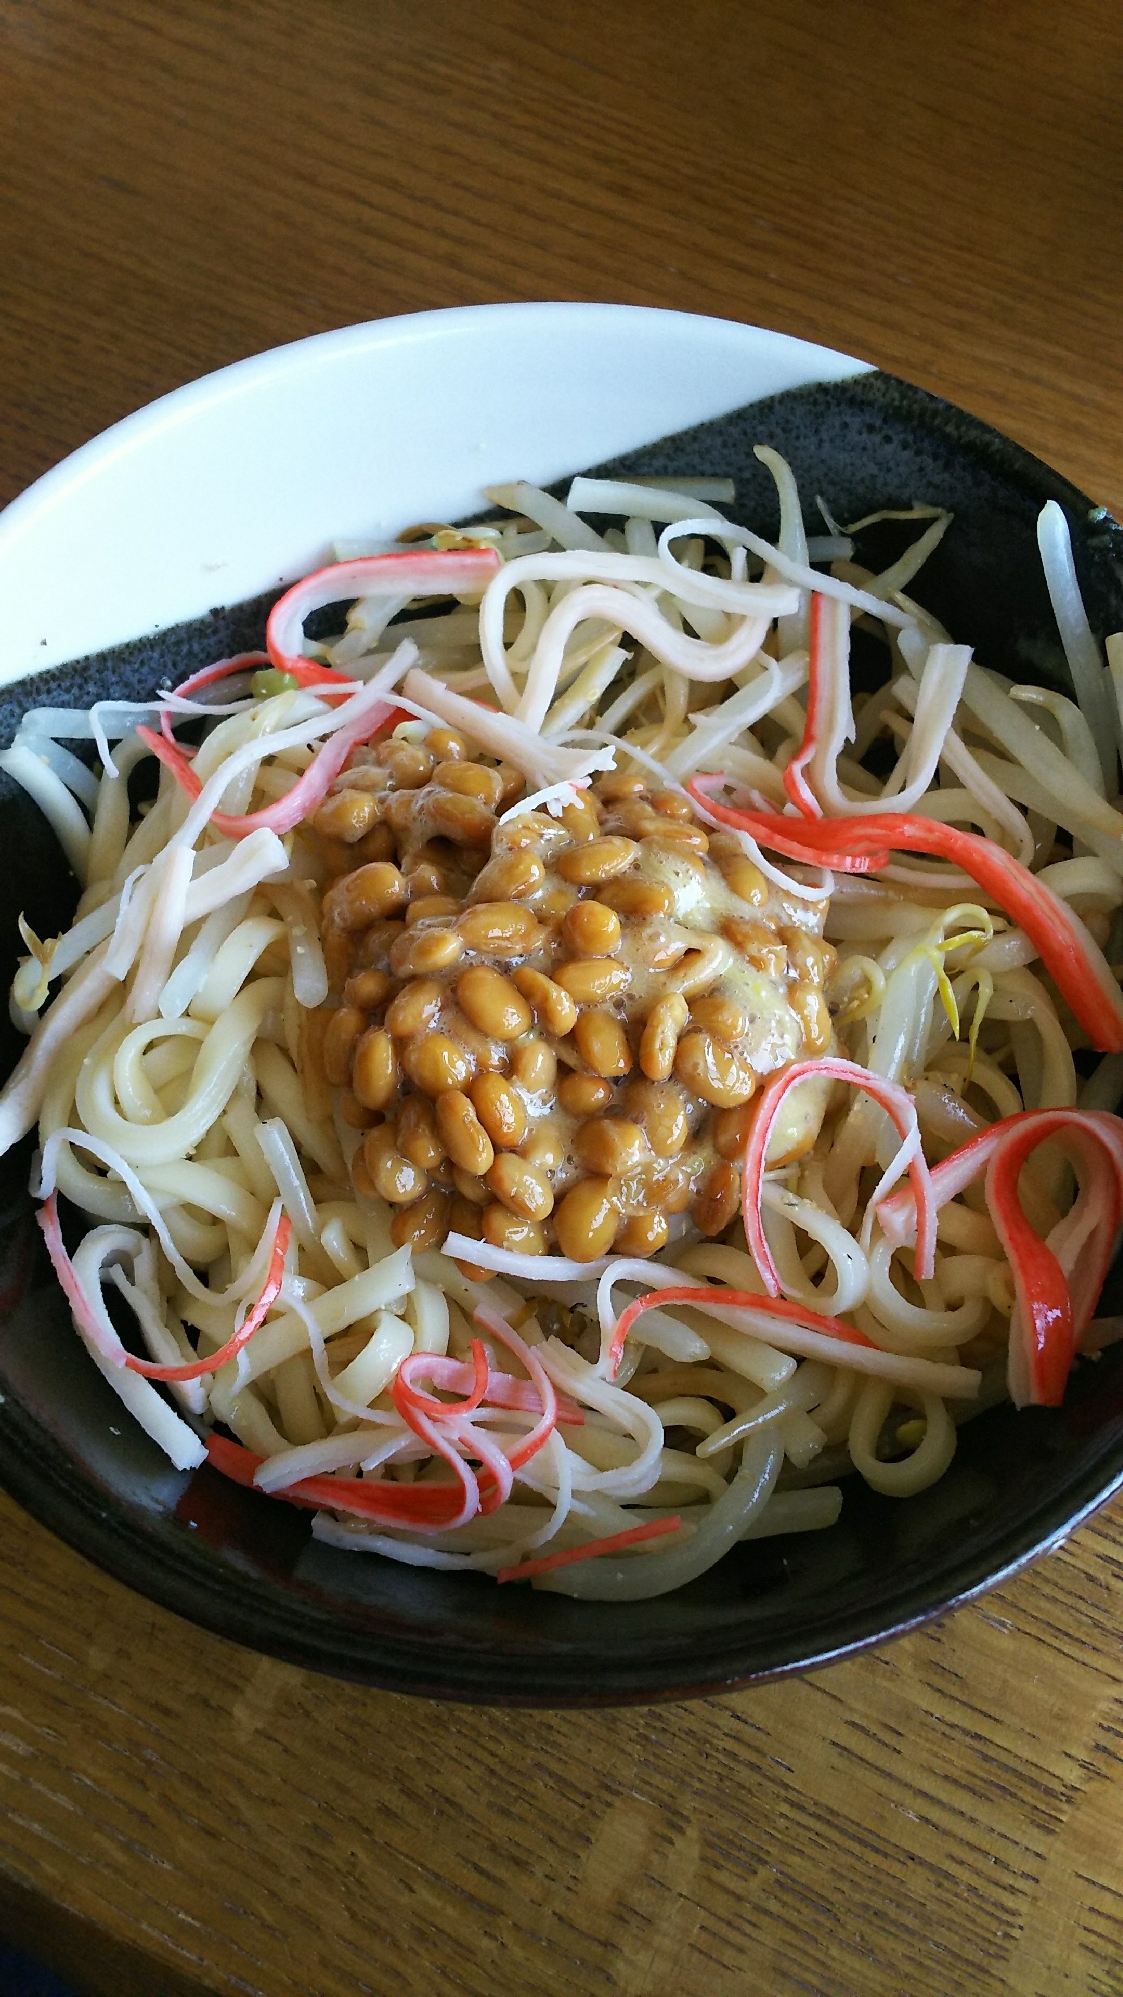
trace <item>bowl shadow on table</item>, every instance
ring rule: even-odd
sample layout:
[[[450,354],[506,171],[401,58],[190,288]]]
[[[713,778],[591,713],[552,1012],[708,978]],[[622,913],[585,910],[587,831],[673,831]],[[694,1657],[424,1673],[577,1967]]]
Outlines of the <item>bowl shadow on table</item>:
[[[30,1214],[27,1143],[0,1165],[0,1482],[36,1517],[108,1572],[204,1627],[296,1664],[404,1692],[476,1701],[556,1705],[618,1703],[712,1691],[823,1663],[952,1608],[1059,1541],[1123,1483],[1123,1346],[1078,1365],[1061,1411],[994,1409],[963,1428],[954,1464],[937,1486],[903,1503],[877,1495],[855,1478],[845,1480],[842,1519],[832,1531],[743,1543],[691,1587],[643,1604],[584,1604],[477,1576],[439,1574],[338,1551],[311,1540],[307,1515],[227,1483],[208,1467],[182,1476],[132,1423],[77,1341]],[[771,442],[792,461],[807,505],[819,493],[838,520],[916,501],[951,506],[956,523],[925,569],[916,594],[989,665],[1064,687],[1068,679],[1039,567],[1033,523],[1042,501],[1055,496],[1068,513],[1092,625],[1101,633],[1123,626],[1121,531],[1060,477],[975,420],[892,378],[877,374],[775,397],[599,468],[620,473],[732,475],[738,486],[737,516],[766,534],[778,527],[772,480],[751,455],[754,442]],[[9,689],[0,702],[0,739],[8,740],[22,710],[49,701],[86,706],[97,691],[137,697],[213,658],[260,640],[266,599],[133,644]],[[14,938],[20,909],[42,935],[67,922],[74,890],[38,811],[11,791],[0,799],[0,851],[19,860],[0,875],[0,938]],[[861,542],[862,559],[880,560],[883,527]],[[8,1028],[0,1059],[10,1067],[21,1044]],[[0,971],[7,983],[16,957],[10,945]]]

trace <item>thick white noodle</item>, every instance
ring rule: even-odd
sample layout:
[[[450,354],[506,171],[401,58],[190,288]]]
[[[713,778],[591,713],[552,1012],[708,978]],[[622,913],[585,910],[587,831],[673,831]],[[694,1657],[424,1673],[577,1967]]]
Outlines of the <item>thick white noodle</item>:
[[[866,1253],[838,1219],[809,1199],[803,1198],[776,1182],[766,1184],[762,1194],[765,1234],[771,1246],[785,1295],[807,1304],[824,1315],[842,1315],[864,1301],[869,1281]],[[791,1230],[800,1230],[824,1249],[834,1273],[834,1286],[828,1290],[817,1289],[802,1269]]]
[[[127,1016],[136,1021],[148,1020],[156,1013],[173,964],[185,921],[186,904],[195,856],[191,848],[174,848],[159,856],[152,866],[153,888],[152,907],[139,956],[133,986],[126,1003]]]
[[[576,1487],[601,1491],[621,1501],[641,1496],[655,1485],[664,1441],[662,1425],[652,1408],[623,1389],[606,1382],[595,1369],[553,1337],[534,1348],[555,1386],[610,1420],[614,1427],[635,1440],[638,1454],[620,1467],[589,1472]]]
[[[86,959],[46,1012],[32,1039],[0,1093],[0,1154],[4,1153],[33,1127],[39,1114],[55,1060],[78,1029],[95,1016],[118,982],[104,966],[108,943],[100,944]]]

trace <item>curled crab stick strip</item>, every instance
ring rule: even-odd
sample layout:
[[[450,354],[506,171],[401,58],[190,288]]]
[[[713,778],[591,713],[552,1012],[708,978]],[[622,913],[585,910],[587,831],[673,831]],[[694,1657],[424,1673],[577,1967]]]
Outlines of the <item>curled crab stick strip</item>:
[[[652,1520],[614,1535],[588,1542],[578,1547],[530,1559],[508,1568],[500,1569],[495,1577],[499,1583],[524,1580],[603,1555],[611,1554],[679,1530],[682,1524],[681,1516],[673,1515]]]
[[[435,1418],[467,1414],[482,1403],[490,1383],[489,1359],[481,1340],[471,1340],[472,1378],[467,1397],[456,1402],[442,1402],[418,1389],[414,1382],[420,1376],[454,1391],[466,1369],[457,1360],[448,1361],[437,1355],[422,1352],[407,1356],[400,1364],[393,1386],[395,1403],[407,1402],[410,1408]],[[449,1376],[454,1372],[458,1377],[456,1382]]]
[[[642,1313],[661,1304],[686,1304],[708,1309],[714,1315],[717,1307],[753,1311],[772,1320],[785,1320],[820,1337],[826,1337],[846,1345],[873,1349],[873,1341],[860,1331],[838,1319],[825,1316],[801,1304],[780,1298],[762,1296],[758,1293],[711,1286],[688,1285],[663,1288],[649,1292],[628,1304],[618,1318],[608,1346],[606,1376],[610,1381],[615,1379],[627,1336],[635,1322]],[[769,1336],[766,1328],[761,1335]]]
[[[172,690],[173,697],[190,698],[192,694],[225,678],[235,676],[251,669],[270,665],[268,654],[260,651],[250,651],[218,662],[193,674]],[[171,708],[165,707],[160,710],[160,726],[163,737],[173,747],[178,747],[171,726]]]
[[[544,1446],[559,1419],[557,1394],[552,1380],[532,1347],[528,1345],[497,1311],[482,1302],[475,1310],[475,1321],[499,1339],[527,1371],[532,1388],[538,1392],[541,1410],[541,1420],[510,1452],[509,1461],[513,1470],[520,1468]]]
[[[1094,1137],[1113,1162],[1123,1192],[1123,1120],[1108,1112],[1058,1108],[1016,1112],[982,1129],[929,1170],[933,1201],[937,1211],[967,1188],[986,1169],[996,1148],[1013,1132],[1031,1127],[1039,1133],[1037,1141],[1083,1130]],[[885,1236],[895,1247],[908,1245],[916,1236],[916,1215],[913,1189],[904,1185],[877,1202],[876,1216]]]
[[[508,1458],[465,1411],[465,1403],[432,1403],[440,1412],[432,1416],[416,1403],[423,1398],[413,1393],[400,1393],[396,1379],[391,1391],[398,1413],[415,1435],[450,1466],[464,1487],[466,1509],[460,1524],[479,1513],[487,1514],[497,1509],[509,1495],[514,1475]],[[478,1478],[466,1459],[474,1456],[483,1466]]]
[[[268,653],[260,650],[250,650],[215,663],[194,673],[171,690],[175,697],[187,698],[200,689],[221,680],[258,667],[268,666],[270,662]]]
[[[1123,1218],[1123,1124],[1107,1113],[1059,1109],[1017,1112],[982,1131],[932,1170],[933,1198],[939,1209],[985,1172],[985,1200],[1012,1272],[1016,1302],[1011,1328],[1010,1387],[1015,1404],[1060,1405],[1074,1354],[1093,1316]],[[1081,1187],[1075,1208],[1044,1241],[1029,1224],[1021,1205],[1017,1184],[1023,1166],[1040,1143],[1056,1140],[1076,1156]],[[896,1246],[908,1244],[916,1225],[911,1188],[902,1188],[877,1207],[877,1217],[887,1238]]]
[[[903,1143],[888,1171],[908,1169],[918,1220],[917,1272],[925,1280],[933,1275],[935,1242],[935,1210],[930,1173],[920,1147],[918,1124],[913,1100],[902,1086],[872,1073],[856,1063],[827,1056],[796,1063],[772,1079],[763,1092],[746,1147],[742,1194],[744,1224],[749,1250],[770,1296],[779,1296],[782,1286],[763,1227],[761,1203],[767,1148],[776,1117],[789,1090],[811,1076],[825,1077],[863,1090],[887,1112]]]
[[[58,1218],[56,1194],[53,1190],[36,1214],[52,1263],[77,1321],[108,1364],[154,1380],[166,1382],[186,1382],[208,1376],[236,1357],[265,1319],[281,1288],[292,1225],[285,1214],[278,1219],[265,1284],[255,1304],[235,1334],[217,1352],[193,1362],[174,1364],[143,1360],[127,1352],[117,1335],[110,1336],[91,1308],[90,1301],[64,1245]]]
[[[291,1223],[287,1215],[280,1215],[275,1233],[266,1280],[255,1303],[239,1328],[223,1346],[207,1357],[194,1362],[176,1365],[147,1361],[128,1355],[125,1362],[127,1368],[151,1379],[169,1382],[184,1382],[214,1373],[222,1366],[235,1359],[265,1320],[280,1291],[285,1271],[285,1260],[291,1236]]]
[[[902,765],[902,788],[891,798],[847,799],[840,788],[837,771],[838,758],[855,733],[850,674],[850,608],[845,602],[814,591],[811,601],[807,709],[803,737],[781,778],[788,797],[802,815],[815,820],[826,815],[864,817],[880,811],[906,812],[916,805],[928,789],[955,714],[970,662],[970,648],[945,644],[932,646],[916,690],[914,723],[906,759],[909,775],[906,782]]]
[[[456,1484],[393,1484],[380,1479],[337,1478],[326,1474],[307,1478],[275,1492],[262,1492],[254,1483],[254,1474],[264,1459],[229,1438],[212,1433],[205,1440],[210,1465],[231,1480],[263,1497],[314,1510],[328,1509],[379,1524],[433,1532],[447,1530],[466,1521],[463,1482],[458,1478]],[[461,1465],[474,1488],[475,1481],[466,1465]]]
[[[728,807],[703,787],[722,778],[692,778],[686,788],[718,821],[749,833],[758,843],[797,861],[842,872],[865,873],[888,865],[892,850],[906,850],[944,857],[967,873],[1029,937],[1066,1002],[1099,1051],[1123,1052],[1123,997],[1098,946],[1065,902],[995,842],[913,813],[901,812],[797,821],[777,813]]]
[[[212,811],[209,822],[228,837],[242,837],[263,828],[283,837],[320,805],[353,748],[370,740],[395,711],[391,703],[377,697],[365,698],[365,690],[353,696],[356,713],[331,732],[295,785],[272,805],[244,815]],[[181,749],[142,724],[136,732],[162,763],[171,769],[179,785],[194,802],[201,794],[202,783]]]
[[[465,1524],[483,1509],[480,1483],[466,1459],[468,1450],[474,1448],[475,1434],[469,1419],[452,1417],[434,1420],[392,1392],[396,1408],[412,1432],[449,1466],[461,1489],[461,1504],[454,1523]],[[482,1460],[486,1449],[485,1445],[475,1452]]]
[[[56,1195],[53,1191],[36,1213],[36,1219],[43,1233],[51,1262],[78,1326],[89,1338],[103,1358],[113,1365],[124,1368],[125,1351],[119,1340],[109,1337],[90,1307],[89,1300],[65,1248],[58,1219]]]
[[[482,1467],[478,1480],[479,1508],[484,1515],[497,1509],[509,1496],[514,1474],[544,1446],[558,1421],[556,1389],[535,1353],[497,1312],[482,1304],[475,1313],[477,1323],[497,1337],[527,1369],[529,1389],[537,1395],[539,1422],[508,1451],[501,1449],[471,1419],[471,1412],[482,1406],[493,1376],[482,1341],[472,1341],[474,1384],[466,1400],[442,1404],[419,1392],[414,1382],[417,1375],[436,1380],[441,1361],[429,1355],[413,1355],[402,1362],[391,1391],[397,1410],[409,1427],[449,1462],[465,1454],[476,1457]]]
[[[330,565],[303,579],[274,604],[266,628],[266,654],[244,654],[194,675],[175,691],[184,694],[263,659],[304,687],[319,690],[330,698],[346,699],[354,688],[334,670],[302,655],[303,622],[315,609],[356,596],[382,594],[438,595],[482,592],[501,564],[494,549],[456,552],[395,553]],[[283,835],[318,806],[353,747],[393,728],[408,713],[390,701],[380,701],[375,709],[365,711],[361,731],[357,722],[347,724],[328,739],[293,789],[271,806],[253,814],[212,813],[211,822],[226,835],[236,837],[264,826]],[[166,712],[161,714],[161,736],[142,725],[138,734],[194,801],[202,789],[185,752],[174,740]]]
[[[1040,1139],[1036,1132],[1023,1129],[993,1151],[985,1182],[987,1206],[1004,1250],[1014,1282],[1017,1322],[1011,1321],[1010,1373],[1024,1372],[1031,1404],[1060,1406],[1075,1350],[1075,1333],[1072,1298],[1069,1283],[1054,1252],[1028,1223],[1018,1196],[1018,1179],[1022,1166]],[[1015,1364],[1015,1347],[1022,1365]]]
[[[433,1386],[454,1393],[471,1393],[475,1383],[475,1366],[451,1357],[420,1353],[408,1356],[402,1363],[397,1378],[412,1391],[416,1379],[423,1378]],[[485,1397],[489,1406],[513,1411],[541,1413],[541,1397],[530,1380],[522,1380],[492,1367],[488,1374]],[[583,1410],[574,1402],[559,1394],[557,1398],[557,1421],[562,1424],[581,1425],[584,1421]],[[428,1413],[465,1411],[465,1404],[442,1403],[422,1395],[419,1399]]]
[[[513,1473],[505,1455],[471,1422],[470,1412],[480,1406],[487,1386],[489,1367],[486,1351],[480,1341],[472,1341],[474,1385],[465,1401],[442,1403],[418,1391],[411,1380],[411,1372],[430,1373],[430,1355],[413,1355],[422,1365],[412,1367],[403,1380],[401,1366],[390,1390],[397,1412],[419,1440],[448,1464],[464,1489],[463,1523],[478,1513],[494,1511],[509,1495]],[[467,1461],[473,1455],[483,1466],[483,1477],[477,1477]],[[408,1357],[402,1367],[411,1366]]]
[[[1117,1153],[1099,1125],[1096,1133],[1070,1128],[1059,1140],[1075,1164],[1080,1190],[1075,1206],[1041,1245],[1022,1208],[1019,1192],[1020,1168],[1038,1140],[1026,1127],[1010,1136],[993,1154],[985,1182],[985,1198],[1015,1279],[1015,1303],[1009,1365],[1010,1392],[1016,1404],[1060,1405],[1073,1358],[1091,1323],[1115,1253],[1123,1212],[1123,1173]]]
[[[481,1467],[477,1477],[480,1513],[485,1516],[496,1512],[509,1498],[513,1485],[514,1470],[508,1455],[488,1433],[476,1425],[469,1417],[452,1424],[452,1431],[467,1452],[479,1458]]]
[[[607,1378],[614,1378],[626,1338],[640,1312],[669,1303],[689,1304],[722,1321],[733,1323],[730,1313],[736,1312],[736,1326],[782,1350],[899,1384],[946,1396],[972,1398],[978,1391],[981,1377],[978,1370],[887,1351],[845,1321],[824,1316],[798,1302],[715,1286],[658,1289],[630,1303],[617,1322],[608,1354]]]
[[[494,1464],[492,1445],[478,1434],[470,1420],[470,1412],[481,1405],[488,1384],[489,1362],[481,1341],[472,1341],[473,1385],[465,1400],[443,1403],[419,1391],[412,1381],[415,1372],[433,1378],[434,1355],[418,1354],[404,1359],[390,1389],[397,1413],[420,1441],[448,1464],[463,1489],[463,1523],[485,1508],[481,1484],[465,1459],[471,1453],[488,1466],[491,1480],[488,1495],[495,1503],[497,1491],[505,1497],[510,1487],[510,1471],[505,1459],[500,1469]]]
[[[239,655],[202,670],[172,690],[176,697],[187,697],[207,685],[254,668],[270,668],[273,663],[268,652],[256,651]],[[302,688],[324,689],[328,698],[343,698],[354,686],[336,670],[308,658],[299,658],[285,669],[286,675]],[[172,740],[165,710],[161,715],[162,729],[167,740]]]
[[[332,677],[332,669],[317,666],[302,653],[304,622],[314,611],[345,600],[374,596],[414,596],[482,593],[501,566],[498,554],[490,549],[454,551],[395,552],[328,565],[300,580],[278,600],[270,612],[266,630],[266,648],[274,668],[292,675],[301,685],[324,684]]]

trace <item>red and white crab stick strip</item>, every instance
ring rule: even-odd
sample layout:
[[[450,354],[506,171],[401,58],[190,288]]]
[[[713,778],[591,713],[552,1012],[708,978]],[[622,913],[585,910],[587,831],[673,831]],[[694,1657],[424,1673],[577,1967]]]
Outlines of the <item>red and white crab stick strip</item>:
[[[292,1226],[287,1216],[281,1214],[275,1231],[266,1280],[257,1301],[231,1339],[213,1354],[195,1361],[173,1364],[144,1360],[128,1353],[115,1332],[100,1320],[65,1248],[58,1219],[56,1193],[52,1192],[37,1213],[50,1258],[76,1320],[109,1365],[158,1381],[181,1383],[211,1375],[236,1358],[265,1319],[281,1289]]]
[[[238,838],[266,828],[281,837],[303,821],[322,801],[353,748],[372,739],[395,710],[392,703],[373,695],[366,699],[366,688],[353,696],[356,715],[333,730],[292,789],[267,808],[244,814],[230,814],[215,810],[210,815],[210,823],[227,837]],[[136,732],[161,762],[170,768],[181,787],[194,802],[202,793],[202,782],[181,748],[142,724]]]
[[[404,1359],[391,1389],[395,1407],[406,1424],[460,1475],[463,1456],[474,1456],[483,1465],[476,1484],[478,1510],[485,1515],[498,1510],[510,1494],[514,1473],[543,1448],[559,1419],[556,1391],[538,1356],[498,1312],[483,1304],[475,1312],[476,1321],[508,1348],[529,1374],[528,1386],[537,1397],[538,1423],[509,1450],[502,1449],[471,1420],[471,1415],[484,1402],[494,1378],[482,1341],[472,1341],[474,1380],[469,1396],[459,1402],[440,1402],[417,1387],[419,1378],[441,1384],[446,1362],[425,1353]]]
[[[270,664],[268,653],[251,651],[218,662],[195,673],[171,691],[174,698],[188,699],[195,693],[226,678],[233,677]],[[165,740],[174,747],[178,746],[171,728],[172,708],[165,706],[160,709],[160,727]]]
[[[1097,1050],[1123,1052],[1123,997],[1099,948],[1066,903],[995,842],[916,814],[887,812],[861,817],[837,817],[799,820],[772,812],[730,807],[713,796],[708,786],[722,783],[722,777],[691,778],[686,788],[719,822],[749,833],[759,844],[796,861],[841,872],[866,873],[888,865],[894,849],[939,856],[962,868],[1029,936],[1062,995]]]
[[[433,1532],[444,1531],[464,1522],[465,1500],[461,1482],[436,1484],[393,1484],[381,1479],[338,1478],[325,1474],[305,1479],[277,1491],[258,1495],[312,1510],[329,1509],[376,1524]],[[254,1490],[254,1474],[264,1459],[232,1440],[213,1433],[205,1439],[211,1466],[233,1481]],[[467,1464],[460,1465],[474,1488],[475,1480]]]
[[[434,1386],[453,1393],[474,1393],[478,1378],[474,1365],[446,1356],[415,1354],[404,1360],[397,1376],[413,1394],[415,1379],[424,1377]],[[543,1399],[531,1382],[492,1368],[485,1377],[484,1394],[490,1406],[514,1411],[540,1413]],[[565,1396],[557,1398],[557,1421],[564,1424],[581,1425],[584,1421],[583,1410]],[[448,1405],[422,1394],[415,1401],[428,1413],[446,1409]],[[479,1341],[472,1341],[473,1356],[484,1349]],[[459,1412],[468,1412],[468,1403],[459,1402]]]
[[[553,1384],[536,1354],[498,1313],[483,1305],[476,1312],[477,1320],[509,1349],[530,1377],[523,1382],[492,1367],[482,1341],[473,1341],[471,1367],[436,1355],[415,1354],[403,1361],[391,1391],[398,1412],[413,1431],[452,1470],[452,1483],[399,1485],[377,1478],[365,1480],[318,1475],[264,1495],[306,1508],[332,1510],[380,1524],[427,1532],[448,1531],[499,1508],[509,1495],[514,1473],[544,1446],[559,1419],[574,1419],[573,1413],[562,1413]],[[508,1451],[499,1448],[470,1418],[490,1401],[493,1406],[515,1406],[540,1415],[539,1422]],[[212,1433],[206,1444],[212,1466],[251,1489],[262,1459],[236,1443]],[[461,1401],[441,1402],[418,1386],[420,1379],[444,1388],[464,1384],[468,1391]],[[471,1454],[484,1466],[478,1479],[466,1458]]]
[[[628,1333],[643,1311],[675,1303],[691,1306],[775,1346],[778,1350],[840,1366],[902,1386],[909,1386],[952,1398],[972,1398],[977,1394],[981,1377],[976,1369],[883,1350],[863,1333],[840,1319],[828,1317],[794,1301],[711,1285],[661,1288],[636,1299],[621,1313],[612,1337],[606,1370],[608,1379],[614,1379]]]
[[[995,1150],[1016,1131],[1033,1129],[1037,1134],[1035,1143],[1083,1129],[1095,1137],[1115,1161],[1117,1170],[1123,1175],[1123,1119],[1104,1111],[1081,1111],[1071,1107],[1016,1112],[982,1129],[930,1170],[932,1197],[937,1211],[965,1190],[989,1164]],[[902,1186],[877,1203],[877,1218],[887,1239],[896,1246],[907,1246],[916,1236],[916,1211],[912,1188]]]
[[[283,836],[317,808],[354,747],[369,740],[389,724],[397,712],[392,700],[369,700],[335,672],[302,655],[303,622],[315,609],[362,595],[436,595],[481,593],[501,564],[493,549],[459,552],[395,553],[331,565],[298,582],[274,607],[267,624],[266,647],[271,664],[305,686],[354,699],[355,714],[329,736],[294,787],[272,805],[248,814],[211,813],[211,823],[226,836],[240,837],[263,827]],[[203,787],[183,749],[174,741],[166,725],[160,735],[142,725],[137,733],[194,802]],[[183,691],[222,674],[216,667],[186,683]],[[226,662],[221,672],[244,666],[246,659]]]
[[[961,695],[971,657],[970,648],[945,644],[932,647],[917,690],[914,723],[907,760],[913,775],[893,799],[848,800],[839,788],[837,759],[855,732],[851,693],[850,658],[850,605],[815,591],[811,601],[807,708],[803,738],[783,774],[782,782],[791,802],[803,816],[814,819],[829,815],[864,817],[880,810],[905,811],[914,808],[930,786]]]
[[[451,551],[412,551],[392,552],[329,565],[300,580],[272,607],[266,627],[266,647],[273,666],[308,687],[330,684],[334,672],[303,656],[303,624],[312,613],[334,603],[372,596],[404,596],[481,595],[501,565],[499,555],[491,549]]]
[[[789,1089],[810,1077],[825,1077],[865,1091],[888,1113],[903,1143],[888,1171],[892,1173],[908,1169],[918,1218],[917,1274],[927,1280],[934,1272],[935,1214],[930,1173],[921,1149],[919,1127],[912,1099],[904,1088],[847,1060],[823,1056],[796,1063],[770,1080],[761,1097],[746,1149],[742,1193],[744,1225],[749,1248],[769,1295],[778,1297],[782,1286],[763,1227],[761,1204],[767,1148],[776,1118]]]
[[[477,1305],[474,1315],[475,1321],[499,1339],[524,1367],[540,1400],[541,1418],[534,1428],[515,1445],[507,1457],[512,1471],[517,1471],[546,1444],[559,1419],[558,1399],[554,1385],[537,1354],[494,1308],[484,1303]]]
[[[934,1202],[938,1210],[985,1172],[986,1203],[1011,1269],[1017,1301],[1011,1334],[1010,1390],[1017,1404],[1060,1405],[1073,1357],[1090,1322],[1113,1254],[1123,1212],[1123,1123],[1106,1113],[1058,1109],[1016,1113],[986,1128],[934,1168],[931,1175]],[[1020,1170],[1040,1143],[1052,1139],[1075,1155],[1082,1187],[1075,1207],[1044,1242],[1029,1225],[1017,1194]],[[903,1187],[877,1206],[877,1215],[886,1237],[897,1245],[907,1245],[914,1235],[916,1215],[912,1189]]]
[[[509,1491],[511,1478],[508,1464],[495,1464],[493,1446],[474,1427],[465,1409],[477,1405],[471,1395],[466,1403],[433,1403],[440,1411],[436,1417],[429,1416],[402,1388],[400,1377],[395,1379],[391,1390],[397,1412],[419,1440],[437,1457],[442,1458],[451,1470],[461,1489],[461,1505],[455,1516],[446,1523],[446,1529],[467,1523],[481,1512],[497,1508]],[[473,1453],[491,1473],[487,1501],[479,1480],[466,1459]]]

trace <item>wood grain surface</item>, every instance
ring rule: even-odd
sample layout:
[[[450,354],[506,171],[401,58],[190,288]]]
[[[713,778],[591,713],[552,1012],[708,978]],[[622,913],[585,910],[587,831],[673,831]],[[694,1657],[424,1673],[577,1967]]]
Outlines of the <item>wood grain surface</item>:
[[[436,305],[548,296],[653,303],[759,322],[862,354],[996,423],[1123,513],[1123,377],[1119,369],[1122,9],[1099,0],[833,0],[632,0],[439,6],[425,0],[0,0],[0,500],[133,406],[227,360],[337,324]],[[1123,1992],[1122,1508],[1002,1593],[886,1650],[801,1681],[690,1705],[569,1716],[445,1709],[322,1681],[202,1634],[101,1576],[0,1500],[0,1929],[47,1955],[97,1997],[202,1992],[394,1997],[774,1997],[1120,1997]]]

